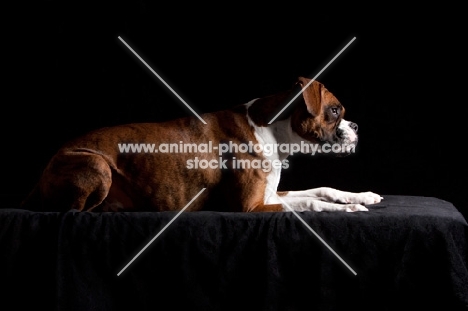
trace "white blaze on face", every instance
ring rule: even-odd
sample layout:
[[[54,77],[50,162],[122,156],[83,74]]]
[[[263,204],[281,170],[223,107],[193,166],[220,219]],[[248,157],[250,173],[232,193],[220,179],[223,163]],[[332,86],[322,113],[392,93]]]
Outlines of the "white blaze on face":
[[[357,142],[357,139],[358,137],[355,131],[349,126],[350,122],[343,119],[342,119],[339,125],[339,129],[342,131],[343,135],[343,142],[347,144],[352,144]]]

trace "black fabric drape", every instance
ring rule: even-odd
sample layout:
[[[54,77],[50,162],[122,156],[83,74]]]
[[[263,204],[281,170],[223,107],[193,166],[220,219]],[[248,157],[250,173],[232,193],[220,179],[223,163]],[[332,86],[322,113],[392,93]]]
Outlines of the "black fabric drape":
[[[371,207],[369,212],[352,213],[328,212],[304,212],[299,214],[309,225],[358,275],[353,274],[338,258],[291,213],[235,213],[203,212],[183,213],[118,276],[119,272],[146,246],[177,213],[81,213],[74,211],[63,213],[40,213],[11,209],[0,210],[0,279],[4,289],[0,291],[2,311],[11,306],[16,310],[26,307],[43,308],[51,310],[348,310],[353,307],[362,310],[405,310],[439,306],[447,310],[465,310],[468,305],[468,224],[451,203],[432,197],[385,196],[384,201]]]

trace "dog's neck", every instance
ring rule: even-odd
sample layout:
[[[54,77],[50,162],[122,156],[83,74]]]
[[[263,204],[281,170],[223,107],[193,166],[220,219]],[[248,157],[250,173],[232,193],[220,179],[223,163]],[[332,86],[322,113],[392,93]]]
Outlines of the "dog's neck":
[[[291,121],[290,116],[289,118],[275,122],[270,125],[266,126],[256,126],[249,117],[249,124],[253,127],[255,136],[257,139],[259,144],[263,146],[267,144],[271,146],[275,146],[297,144],[301,144],[302,138],[298,134],[294,132],[291,126]],[[270,156],[266,157],[272,160],[277,159],[281,161],[285,159],[290,155],[289,152],[283,152],[279,149],[277,154],[276,152]]]

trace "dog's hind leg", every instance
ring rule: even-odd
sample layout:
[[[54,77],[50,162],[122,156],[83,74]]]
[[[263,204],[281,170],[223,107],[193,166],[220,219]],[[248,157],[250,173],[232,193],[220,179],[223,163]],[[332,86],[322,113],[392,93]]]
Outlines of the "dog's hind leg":
[[[63,211],[64,210],[75,209],[81,211],[90,211],[102,203],[109,191],[112,181],[112,173],[109,165],[102,155],[97,154],[81,150],[64,150],[54,156],[46,168],[40,182],[40,190],[42,198],[43,210]]]

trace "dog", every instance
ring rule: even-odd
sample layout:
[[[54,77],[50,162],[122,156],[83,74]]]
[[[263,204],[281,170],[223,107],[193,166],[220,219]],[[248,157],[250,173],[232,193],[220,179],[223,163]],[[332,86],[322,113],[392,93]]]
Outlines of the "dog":
[[[353,212],[368,211],[365,205],[378,203],[382,200],[381,196],[371,191],[355,193],[324,187],[299,191],[277,191],[281,170],[288,167],[288,156],[297,152],[297,146],[316,148],[319,152],[334,145],[346,149],[341,155],[349,154],[358,142],[357,124],[343,119],[345,109],[335,96],[320,82],[299,76],[293,87],[281,93],[257,99],[230,109],[200,115],[206,125],[194,116],[160,123],[135,123],[99,129],[66,143],[52,158],[45,168],[37,185],[22,205],[45,211],[63,211],[70,210],[104,212],[133,211],[179,211],[203,189],[202,193],[187,207],[187,211],[212,210],[235,212],[338,211]],[[295,93],[296,99],[293,105],[272,122],[273,118]]]

